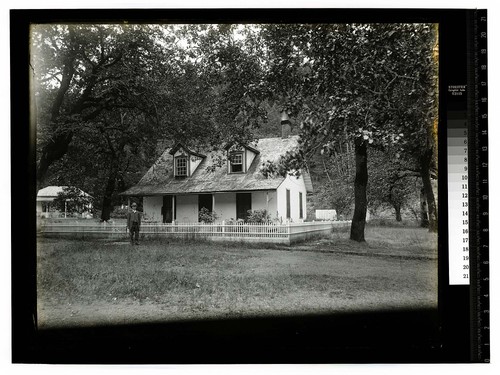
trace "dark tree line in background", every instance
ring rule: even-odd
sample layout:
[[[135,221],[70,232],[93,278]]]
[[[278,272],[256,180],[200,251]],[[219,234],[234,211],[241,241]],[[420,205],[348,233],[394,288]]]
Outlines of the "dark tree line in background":
[[[300,149],[285,156],[279,165],[268,166],[270,174],[304,167],[321,173],[323,182],[318,188],[319,195],[335,197],[334,205],[340,212],[354,206],[351,234],[352,240],[363,241],[367,205],[390,204],[398,216],[407,202],[409,191],[408,179],[419,179],[428,203],[430,230],[436,230],[437,214],[430,177],[437,174],[436,156],[437,92],[437,32],[432,24],[269,25],[37,25],[32,28],[32,111],[37,130],[37,182],[40,188],[49,184],[75,185],[98,198],[103,220],[108,220],[118,192],[137,182],[158,155],[158,141],[166,145],[181,141],[193,148],[208,146],[216,148],[233,141],[246,142],[275,131],[278,114],[286,110],[299,129]],[[347,190],[353,188],[353,194],[334,194],[338,189]]]

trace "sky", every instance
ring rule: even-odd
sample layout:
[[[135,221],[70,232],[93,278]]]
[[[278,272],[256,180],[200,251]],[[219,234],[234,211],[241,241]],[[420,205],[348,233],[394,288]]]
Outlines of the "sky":
[[[59,366],[37,365],[10,365],[10,304],[10,253],[9,249],[11,224],[9,215],[11,207],[10,196],[11,189],[10,184],[10,103],[8,99],[10,95],[9,61],[5,56],[1,61],[0,89],[4,99],[0,105],[0,111],[3,122],[0,139],[0,175],[2,179],[0,185],[0,195],[3,199],[1,226],[4,232],[0,263],[0,300],[4,302],[0,307],[0,369],[7,374],[21,374],[37,372],[39,374],[65,374],[69,372],[79,374],[104,374],[120,372],[131,374],[140,373],[160,373],[175,374],[179,373],[228,374],[252,374],[257,372],[265,374],[329,374],[333,373],[358,374],[364,373],[377,374],[398,374],[403,371],[408,375],[426,373],[438,373],[469,374],[476,371],[486,374],[498,373],[500,366],[500,342],[498,333],[499,311],[499,278],[491,277],[492,329],[492,353],[493,363],[489,365],[329,365],[307,366],[215,366],[208,367],[176,366],[91,366]],[[74,8],[262,8],[327,8],[331,7],[378,8],[488,8],[488,38],[489,42],[488,67],[500,67],[498,55],[498,42],[500,22],[500,2],[493,0],[474,1],[466,0],[443,1],[437,0],[403,1],[385,0],[380,1],[276,0],[253,0],[247,3],[224,0],[155,0],[151,1],[111,0],[62,1],[4,0],[1,4],[0,21],[2,45],[7,49],[9,45],[9,9]],[[500,196],[493,193],[500,191],[500,174],[492,172],[498,170],[500,161],[500,140],[498,86],[499,69],[489,69],[489,96],[490,110],[489,114],[490,164],[490,228],[498,228],[500,212]],[[497,251],[500,247],[499,231],[491,230],[490,261],[492,265],[491,275],[499,275],[500,259]],[[21,229],[23,223],[16,223]]]

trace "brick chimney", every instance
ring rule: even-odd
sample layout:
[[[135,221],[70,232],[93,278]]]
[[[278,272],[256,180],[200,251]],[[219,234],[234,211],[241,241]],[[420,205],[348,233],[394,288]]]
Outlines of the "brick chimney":
[[[281,126],[282,138],[284,138],[284,139],[289,137],[291,133],[291,123],[289,119],[289,117],[286,111],[283,111],[281,114]]]

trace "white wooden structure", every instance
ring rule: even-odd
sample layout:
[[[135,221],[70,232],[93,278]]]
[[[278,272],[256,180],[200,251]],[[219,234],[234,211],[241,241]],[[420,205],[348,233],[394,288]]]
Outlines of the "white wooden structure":
[[[304,222],[307,217],[307,194],[313,191],[311,180],[305,170],[295,175],[292,173],[285,176],[266,173],[265,164],[269,162],[277,164],[282,156],[298,148],[298,136],[285,138],[262,138],[248,145],[237,144],[226,147],[225,151],[209,151],[204,154],[190,150],[180,143],[165,151],[138,183],[120,194],[129,198],[142,197],[144,216],[150,220],[162,223],[188,223],[197,222],[199,211],[204,207],[211,212],[215,212],[219,221],[246,219],[247,211],[266,210],[272,220],[283,222],[291,221],[295,223]]]
[[[317,209],[316,211],[315,209],[315,214],[316,220],[337,220],[337,213],[335,209]]]
[[[202,239],[216,241],[235,241],[290,244],[316,237],[327,236],[336,228],[342,228],[350,225],[350,221],[337,221],[333,222],[324,221],[320,222],[312,222],[277,224],[272,223],[262,224],[228,224],[224,222],[210,224],[194,223],[172,223],[168,224],[158,223],[142,223],[140,234],[147,239],[158,238]],[[102,223],[74,222],[62,223],[43,223],[40,227],[40,234],[49,237],[94,238],[103,238],[128,239],[126,225],[122,223],[118,224]]]
[[[67,216],[66,209],[66,205],[64,212],[54,211],[50,208],[54,200],[58,197],[59,193],[62,193],[67,186],[47,186],[47,187],[40,189],[37,194],[36,203],[36,207],[37,215],[43,217],[47,218],[53,216]],[[79,189],[81,195],[88,198],[92,198],[89,194]],[[87,210],[92,210],[92,203],[90,203],[84,208]]]

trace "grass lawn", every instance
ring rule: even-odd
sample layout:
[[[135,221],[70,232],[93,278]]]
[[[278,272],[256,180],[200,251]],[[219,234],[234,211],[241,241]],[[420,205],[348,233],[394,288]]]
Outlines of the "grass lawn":
[[[91,241],[39,238],[38,243],[38,318],[40,327],[168,321],[186,319],[284,315],[301,313],[323,313],[437,306],[437,238],[423,229],[403,227],[368,227],[366,233],[367,242],[359,244],[348,239],[348,233],[336,233],[328,238],[290,246],[283,246],[144,240],[140,246],[132,246],[125,242],[95,240]]]

